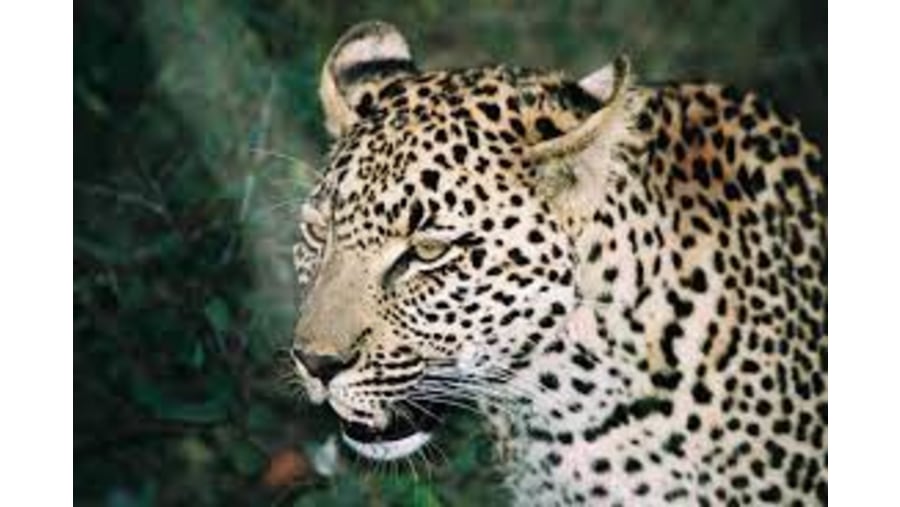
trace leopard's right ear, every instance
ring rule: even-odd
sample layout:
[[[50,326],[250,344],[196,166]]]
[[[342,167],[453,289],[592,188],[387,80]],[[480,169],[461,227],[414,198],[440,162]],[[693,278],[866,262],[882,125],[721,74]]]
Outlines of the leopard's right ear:
[[[405,73],[416,73],[407,42],[397,29],[391,25],[380,21],[368,21],[354,26],[344,33],[332,49],[322,69],[319,92],[325,114],[327,130],[336,137],[344,133],[371,109],[373,99],[371,95],[366,99],[366,85]]]

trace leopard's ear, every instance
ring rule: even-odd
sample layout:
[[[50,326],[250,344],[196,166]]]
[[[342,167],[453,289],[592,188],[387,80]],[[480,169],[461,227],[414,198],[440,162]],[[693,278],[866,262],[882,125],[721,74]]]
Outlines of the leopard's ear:
[[[595,180],[604,178],[602,165],[611,155],[616,143],[627,129],[630,119],[629,96],[628,91],[631,86],[630,61],[621,55],[613,62],[580,80],[578,84],[583,90],[598,100],[602,107],[585,119],[581,124],[560,136],[529,146],[525,156],[529,163],[537,169],[538,182],[544,195],[555,196],[572,187],[581,180]]]
[[[332,49],[322,69],[319,92],[325,114],[327,130],[336,137],[347,131],[360,117],[365,116],[370,105],[365,98],[365,85],[405,73],[416,73],[407,42],[397,29],[391,25],[380,21],[368,21],[354,26],[344,33]]]

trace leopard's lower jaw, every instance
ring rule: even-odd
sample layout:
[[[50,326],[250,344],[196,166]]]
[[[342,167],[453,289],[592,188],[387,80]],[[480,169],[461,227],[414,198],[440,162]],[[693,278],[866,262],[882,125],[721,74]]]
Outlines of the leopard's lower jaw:
[[[346,446],[363,458],[375,461],[391,461],[409,456],[420,450],[431,440],[433,431],[441,424],[445,408],[439,405],[424,400],[410,406],[401,402],[397,402],[395,417],[390,418],[388,424],[379,427],[350,421],[342,418],[342,439]]]
[[[352,438],[344,432],[342,435],[343,442],[355,452],[365,458],[376,461],[390,461],[406,457],[415,453],[425,446],[430,440],[432,435],[428,432],[417,432],[396,440],[369,442],[361,442]]]

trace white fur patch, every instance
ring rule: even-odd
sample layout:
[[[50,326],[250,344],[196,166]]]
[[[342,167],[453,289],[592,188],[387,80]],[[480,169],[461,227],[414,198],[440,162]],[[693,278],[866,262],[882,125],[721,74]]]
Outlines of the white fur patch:
[[[597,336],[596,319],[592,310],[585,305],[580,305],[568,315],[565,324],[565,331],[572,340],[590,340]]]
[[[615,69],[613,64],[608,64],[580,80],[579,85],[589,93],[595,97],[605,102],[611,98],[615,88]]]
[[[346,445],[360,455],[369,459],[377,461],[389,461],[405,457],[414,453],[423,447],[431,438],[431,434],[424,432],[418,432],[406,437],[398,440],[366,443],[360,442],[353,439],[344,433],[342,433],[342,439]]]
[[[336,70],[344,69],[356,64],[369,61],[395,59],[411,59],[410,51],[404,39],[398,32],[381,27],[362,38],[348,42],[340,49],[335,62]]]

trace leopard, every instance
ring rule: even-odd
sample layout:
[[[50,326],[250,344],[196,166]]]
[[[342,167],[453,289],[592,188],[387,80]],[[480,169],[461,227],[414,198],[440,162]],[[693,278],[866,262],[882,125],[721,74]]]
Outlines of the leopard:
[[[330,51],[321,72],[319,92],[331,145],[319,178],[299,209],[293,255],[300,295],[290,351],[291,369],[312,404],[327,404],[341,423],[341,442],[364,460],[380,462],[409,458],[431,444],[450,413],[475,411],[491,434],[496,462],[513,505],[827,505],[827,210],[825,161],[822,150],[802,132],[799,120],[783,114],[758,94],[706,81],[640,85],[625,55],[576,80],[561,71],[499,65],[443,70],[420,70],[398,28],[377,20],[350,27]]]

